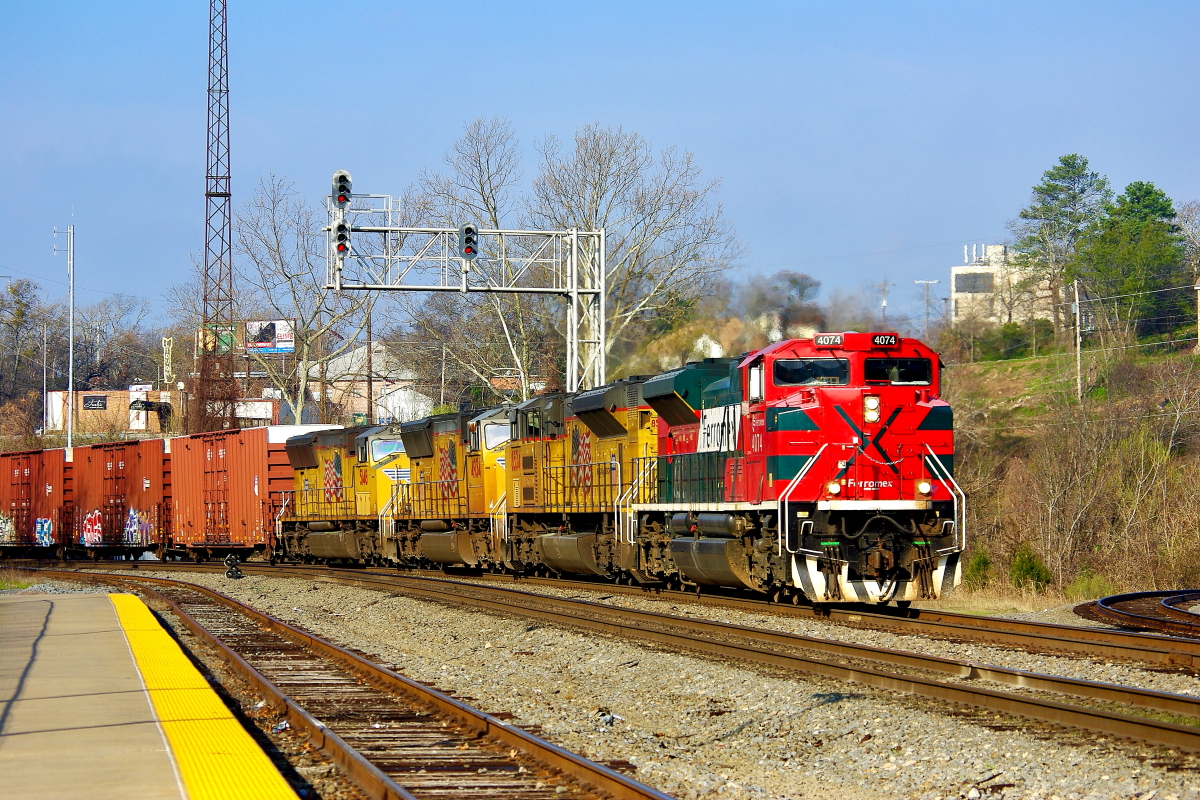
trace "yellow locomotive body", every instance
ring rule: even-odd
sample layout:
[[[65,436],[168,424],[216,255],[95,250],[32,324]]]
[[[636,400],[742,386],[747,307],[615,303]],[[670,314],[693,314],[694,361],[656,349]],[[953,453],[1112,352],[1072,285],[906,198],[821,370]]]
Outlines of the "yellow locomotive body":
[[[396,431],[389,426],[359,427],[319,431],[290,438],[286,444],[287,455],[294,472],[294,490],[284,494],[281,505],[279,534],[286,552],[303,552],[307,558],[377,561],[384,559],[383,542],[379,534],[379,512],[392,496],[392,481],[404,477],[408,464]]]
[[[574,572],[610,576],[635,567],[637,551],[633,541],[634,518],[629,509],[638,486],[637,459],[654,456],[657,452],[656,415],[641,397],[642,378],[630,378],[576,396],[548,395],[532,399],[513,412],[513,438],[509,446],[509,568],[523,569],[532,564],[557,572]]]

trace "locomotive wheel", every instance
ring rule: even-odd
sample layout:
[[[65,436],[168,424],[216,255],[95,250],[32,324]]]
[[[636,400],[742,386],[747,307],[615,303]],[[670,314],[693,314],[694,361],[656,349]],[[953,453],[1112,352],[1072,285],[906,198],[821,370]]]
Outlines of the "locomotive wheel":
[[[903,610],[911,607],[912,601],[910,600],[899,600],[895,602],[897,607],[898,608]]]

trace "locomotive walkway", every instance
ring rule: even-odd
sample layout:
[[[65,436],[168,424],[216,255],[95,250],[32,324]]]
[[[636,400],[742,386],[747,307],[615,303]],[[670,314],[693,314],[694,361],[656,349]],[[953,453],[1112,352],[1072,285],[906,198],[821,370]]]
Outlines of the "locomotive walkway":
[[[239,798],[296,799],[295,793],[140,599],[128,594],[87,594],[79,595],[13,595],[0,598],[0,795],[9,798]]]

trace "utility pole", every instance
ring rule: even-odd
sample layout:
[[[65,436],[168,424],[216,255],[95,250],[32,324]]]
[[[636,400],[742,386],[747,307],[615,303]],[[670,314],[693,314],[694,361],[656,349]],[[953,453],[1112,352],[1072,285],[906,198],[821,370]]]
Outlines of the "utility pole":
[[[924,338],[927,345],[929,341],[929,326],[930,304],[930,286],[939,283],[939,280],[915,280],[914,283],[924,285],[925,317]]]
[[[69,326],[67,408],[66,439],[66,447],[73,448],[74,416],[74,387],[75,383],[74,374],[74,269],[73,265],[74,245],[74,225],[67,225],[66,233],[67,243],[66,249],[67,268],[69,292]],[[57,239],[58,230],[54,228],[54,235]],[[54,251],[56,255],[59,251],[56,245]]]
[[[887,325],[886,319],[887,307],[887,291],[889,284],[888,280],[885,278],[881,284],[882,299],[881,306],[881,328],[886,329]]]
[[[1075,300],[1074,304],[1075,316],[1076,340],[1076,370],[1077,400],[1081,402],[1083,393],[1082,384],[1081,357],[1081,308],[1079,296],[1079,282],[1077,278],[1074,282],[1074,294]]]
[[[1198,335],[1197,342],[1193,352],[1198,355],[1200,355],[1200,277],[1198,277],[1194,288],[1196,292],[1197,296]]]
[[[368,425],[373,425],[375,421],[374,392],[373,381],[373,357],[372,324],[371,310],[369,308],[366,313],[366,342],[367,346],[366,355],[366,384],[367,406],[367,417],[366,421]]]
[[[44,436],[48,426],[48,369],[47,365],[48,355],[48,326],[43,323],[43,421],[42,432]]]

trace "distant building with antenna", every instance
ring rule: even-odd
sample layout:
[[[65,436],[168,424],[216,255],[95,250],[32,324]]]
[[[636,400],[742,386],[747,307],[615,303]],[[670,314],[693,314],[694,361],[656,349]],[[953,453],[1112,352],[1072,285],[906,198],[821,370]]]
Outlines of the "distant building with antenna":
[[[1050,318],[1052,302],[1048,284],[1044,281],[1036,281],[1029,271],[1013,260],[1006,244],[973,244],[963,246],[963,264],[951,267],[950,276],[951,323],[956,326],[967,321],[1001,324],[1009,322],[1024,322],[1033,318]]]

